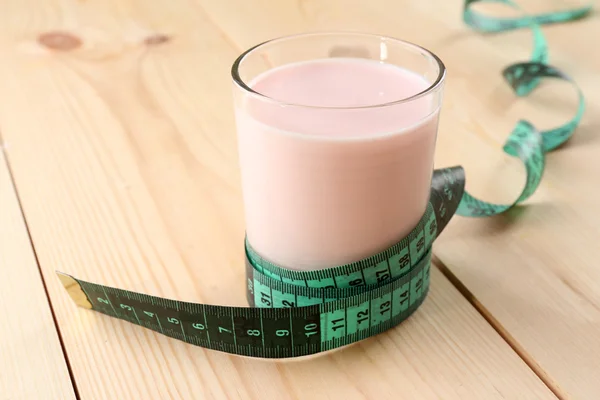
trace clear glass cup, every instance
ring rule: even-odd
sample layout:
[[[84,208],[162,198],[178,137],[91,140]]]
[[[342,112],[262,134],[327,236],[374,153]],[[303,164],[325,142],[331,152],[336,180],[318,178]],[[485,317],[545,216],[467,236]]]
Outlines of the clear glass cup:
[[[361,33],[308,33],[271,40],[251,48],[239,56],[232,67],[235,112],[247,236],[250,244],[264,258],[290,269],[314,270],[353,262],[372,255],[396,243],[409,233],[425,212],[429,197],[435,146],[446,69],[439,58],[425,48],[393,38]],[[347,104],[328,104],[331,88],[345,73],[358,77],[349,85],[337,86],[350,97]],[[331,77],[319,84],[320,67],[326,68]],[[383,100],[373,100],[376,89]],[[361,100],[362,92],[367,93],[370,100]],[[319,63],[315,70],[301,69]],[[360,79],[363,71],[369,79]]]

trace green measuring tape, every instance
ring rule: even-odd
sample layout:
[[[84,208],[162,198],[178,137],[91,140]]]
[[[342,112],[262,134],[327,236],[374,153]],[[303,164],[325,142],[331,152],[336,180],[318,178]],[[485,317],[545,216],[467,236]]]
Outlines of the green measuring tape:
[[[538,187],[544,170],[545,154],[569,140],[580,121],[585,107],[582,92],[575,86],[579,94],[579,103],[575,117],[560,127],[540,132],[528,121],[519,121],[502,149],[509,155],[518,157],[525,165],[527,179],[520,196],[511,204],[495,204],[476,199],[464,191],[465,177],[461,166],[434,170],[429,204],[425,213],[409,235],[391,247],[375,255],[351,264],[317,271],[300,271],[285,269],[271,263],[256,253],[249,242],[245,241],[247,291],[250,308],[200,304],[166,299],[84,281],[62,273],[57,274],[74,301],[80,306],[131,322],[194,345],[239,355],[269,358],[293,357],[313,354],[343,346],[387,330],[409,317],[425,299],[429,286],[432,245],[454,214],[473,217],[489,216],[502,213],[530,197]],[[528,17],[504,19],[490,17],[473,11],[471,7],[474,3],[499,2],[518,8],[516,4],[508,0],[465,0],[464,21],[470,26],[480,31],[495,32],[530,27],[534,35],[534,48],[531,61],[509,65],[502,74],[518,96],[528,95],[537,86],[542,78],[557,78],[573,83],[569,77],[548,64],[547,44],[539,25],[573,20],[588,15],[592,6],[571,10]]]
[[[582,18],[591,12],[591,5],[571,10],[518,18],[493,18],[474,12],[471,8],[474,3],[504,3],[518,10],[518,6],[510,0],[466,0],[463,18],[468,25],[483,32],[498,32],[530,27],[534,37],[534,46],[530,61],[513,64],[504,69],[503,76],[518,96],[525,96],[538,86],[542,78],[553,78],[568,81],[576,88],[579,96],[579,102],[575,116],[568,122],[558,127],[539,132],[529,121],[522,120],[518,122],[503,147],[504,152],[511,156],[516,156],[524,163],[526,171],[526,183],[519,197],[511,204],[494,204],[479,200],[465,192],[457,211],[458,215],[475,217],[496,215],[504,212],[529,198],[538,187],[544,171],[545,159],[544,154],[560,146],[570,138],[579,124],[585,109],[585,105],[582,92],[569,77],[557,69],[547,64],[548,58],[548,47],[539,25],[563,22]]]

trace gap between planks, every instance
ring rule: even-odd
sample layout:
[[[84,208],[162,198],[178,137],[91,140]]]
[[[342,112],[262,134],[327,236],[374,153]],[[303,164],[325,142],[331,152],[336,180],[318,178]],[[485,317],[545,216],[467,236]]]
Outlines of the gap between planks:
[[[552,380],[544,370],[536,363],[534,359],[506,329],[502,325],[476,297],[459,279],[434,252],[432,255],[432,263],[449,281],[459,292],[488,323],[498,334],[513,350],[533,372],[548,388],[559,400],[567,400],[567,396]]]
[[[27,233],[27,240],[29,241],[35,262],[41,281],[52,318],[57,334],[62,352],[76,399],[81,399],[79,393],[77,385],[67,353],[60,327],[57,320],[54,309],[41,268],[35,245],[33,241],[27,220],[23,207],[12,169],[10,164],[9,155],[6,149],[5,142],[0,131],[0,152],[4,159],[4,164],[7,169],[10,181],[10,185],[12,188],[16,198],[18,207]]]

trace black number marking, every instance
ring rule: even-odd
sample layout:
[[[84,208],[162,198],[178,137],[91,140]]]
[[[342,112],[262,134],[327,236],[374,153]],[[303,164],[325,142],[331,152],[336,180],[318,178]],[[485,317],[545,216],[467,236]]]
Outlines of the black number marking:
[[[295,303],[294,302],[290,302],[286,300],[283,300],[282,303],[283,306],[286,307],[294,307],[295,305]]]
[[[387,312],[389,312],[390,311],[391,303],[390,301],[384,301],[380,306],[380,314],[383,315]]]
[[[359,324],[363,322],[368,321],[369,315],[369,311],[368,309],[364,311],[359,311],[357,314],[357,321]]]
[[[403,305],[406,300],[407,302],[408,298],[408,291],[404,291],[400,296],[401,298],[400,305]]]
[[[421,277],[416,283],[416,290],[418,291],[422,289],[423,281]]]
[[[376,271],[377,282],[380,283],[390,279],[390,276],[386,269],[381,271]]]
[[[271,296],[263,292],[261,292],[261,302],[266,305],[269,306],[271,306],[272,305],[271,300]]]
[[[437,222],[433,221],[430,226],[429,230],[429,234],[432,235],[433,235],[435,231],[437,226],[436,227],[436,223]]]
[[[406,267],[410,263],[410,259],[408,254],[406,254],[400,258],[398,262],[399,262],[399,266],[402,268]]]
[[[343,322],[345,320],[342,318],[340,318],[338,319],[330,321],[332,322],[332,327],[333,331],[335,331],[340,328],[344,328],[345,326]],[[339,325],[335,325],[339,323]]]
[[[419,239],[416,245],[417,247],[417,251],[420,253],[424,246],[424,239],[423,237]]]
[[[364,284],[363,280],[359,278],[351,281],[349,283],[350,286],[360,286]]]

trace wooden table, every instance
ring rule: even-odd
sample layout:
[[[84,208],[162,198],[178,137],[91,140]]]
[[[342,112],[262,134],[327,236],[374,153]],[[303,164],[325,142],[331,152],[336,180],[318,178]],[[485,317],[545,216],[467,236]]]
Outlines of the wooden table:
[[[191,346],[136,326],[75,307],[54,275],[58,269],[80,278],[160,296],[198,302],[245,305],[241,240],[244,234],[229,72],[231,63],[241,51],[265,39],[310,30],[358,30],[391,35],[422,44],[440,55],[449,71],[435,166],[464,165],[470,192],[487,200],[511,201],[524,182],[521,164],[503,155],[500,147],[516,120],[526,117],[543,129],[562,122],[572,115],[576,98],[569,86],[549,82],[528,98],[516,99],[499,76],[504,65],[527,57],[531,47],[529,31],[492,35],[476,34],[461,21],[462,1],[260,0],[62,0],[4,0],[0,17],[0,128],[4,154],[0,156],[0,338],[0,399],[9,399],[493,399],[596,399],[600,397],[600,274],[599,260],[600,216],[598,208],[600,161],[600,54],[596,48],[600,25],[597,15],[578,22],[546,28],[553,64],[568,72],[584,89],[589,107],[582,124],[569,144],[550,155],[541,188],[525,206],[499,217],[477,220],[456,217],[435,245],[436,268],[432,268],[432,292],[420,310],[401,326],[349,347],[308,359],[269,361],[236,357]],[[524,8],[532,12],[565,8],[566,1],[520,0]]]

